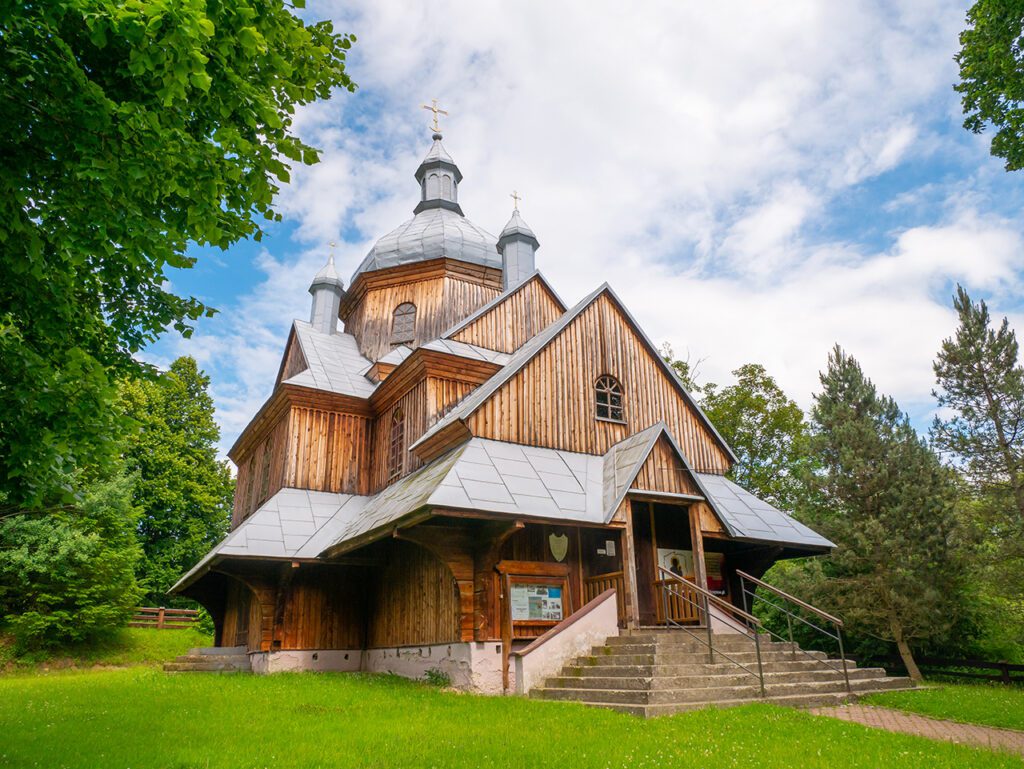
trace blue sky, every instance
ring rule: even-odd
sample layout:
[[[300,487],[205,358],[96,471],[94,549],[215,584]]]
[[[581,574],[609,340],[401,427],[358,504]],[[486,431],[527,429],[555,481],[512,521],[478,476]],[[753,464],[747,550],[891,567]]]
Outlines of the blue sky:
[[[459,198],[469,219],[497,233],[510,215],[513,188],[524,194],[521,211],[542,242],[537,263],[569,303],[608,279],[654,339],[696,362],[703,380],[727,383],[732,369],[746,362],[762,362],[792,397],[807,407],[831,345],[838,342],[859,358],[870,376],[924,427],[933,413],[931,361],[940,342],[956,326],[948,298],[959,281],[1018,326],[1024,318],[1021,174],[1006,174],[988,152],[988,139],[962,130],[953,58],[967,5],[918,2],[657,3],[527,2],[316,3],[315,11],[358,36],[349,68],[360,89],[302,109],[295,122],[298,134],[324,151],[320,165],[296,170],[278,202],[285,221],[271,227],[262,243],[241,242],[228,251],[197,249],[198,266],[170,276],[177,292],[199,296],[221,311],[186,341],[169,335],[146,354],[162,365],[181,354],[193,354],[210,375],[227,448],[271,391],[290,320],[308,315],[307,285],[335,240],[341,272],[347,277],[376,239],[409,218],[418,196],[412,174],[429,145],[429,114],[419,106],[437,96],[452,115],[443,121],[445,145],[465,174]]]

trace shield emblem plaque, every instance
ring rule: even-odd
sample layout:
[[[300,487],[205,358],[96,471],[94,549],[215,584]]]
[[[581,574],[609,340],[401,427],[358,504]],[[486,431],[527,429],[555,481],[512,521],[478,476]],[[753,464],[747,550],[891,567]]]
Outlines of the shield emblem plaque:
[[[568,549],[569,539],[566,534],[558,534],[552,533],[549,537],[549,546],[552,554],[556,561],[561,562],[565,559]]]

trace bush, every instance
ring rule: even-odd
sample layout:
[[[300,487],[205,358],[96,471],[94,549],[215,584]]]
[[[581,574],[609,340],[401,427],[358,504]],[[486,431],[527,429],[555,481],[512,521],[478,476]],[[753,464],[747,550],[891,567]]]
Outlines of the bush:
[[[134,537],[138,515],[131,501],[133,482],[130,477],[120,476],[89,488],[77,510],[46,515],[22,515],[0,522],[0,615],[21,649],[42,648],[94,641],[107,636],[126,624],[140,595],[134,573],[141,551]]]

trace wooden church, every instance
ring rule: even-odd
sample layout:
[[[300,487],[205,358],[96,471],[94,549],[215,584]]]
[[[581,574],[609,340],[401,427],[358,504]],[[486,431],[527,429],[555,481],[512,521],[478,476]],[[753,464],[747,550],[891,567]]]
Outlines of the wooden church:
[[[539,240],[516,210],[497,238],[465,217],[459,201],[460,171],[435,127],[432,146],[415,172],[420,194],[412,218],[378,240],[345,286],[331,259],[312,281],[310,318],[292,323],[272,394],[229,451],[239,471],[231,533],[176,584],[174,590],[203,604],[215,619],[217,646],[245,652],[255,671],[308,669],[390,671],[414,677],[439,669],[461,688],[498,693],[515,687],[518,654],[553,635],[595,622],[594,606],[603,607],[601,635],[656,625],[705,625],[698,588],[736,606],[742,605],[738,570],[757,578],[776,560],[826,552],[832,543],[725,477],[736,457],[609,285],[601,285],[570,307],[534,266]],[[664,594],[668,582],[676,583],[671,602]]]

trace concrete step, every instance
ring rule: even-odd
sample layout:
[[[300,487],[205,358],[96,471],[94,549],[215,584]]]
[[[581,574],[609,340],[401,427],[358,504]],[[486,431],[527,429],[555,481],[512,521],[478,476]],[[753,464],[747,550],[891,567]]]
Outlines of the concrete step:
[[[664,665],[713,663],[709,660],[756,665],[758,657],[756,651],[728,651],[723,654],[716,653],[712,656],[706,649],[701,652],[656,651],[652,653],[630,654],[607,653],[586,655],[575,659],[572,664],[582,666],[605,665]],[[795,659],[814,660],[825,660],[827,655],[818,651],[792,653],[788,651],[763,650],[761,654],[762,663],[790,661]]]
[[[673,676],[581,676],[565,675],[547,679],[544,685],[548,688],[623,689],[670,689],[727,687],[748,684],[752,679],[751,674],[740,672],[718,672],[713,674]],[[796,681],[808,682],[827,681],[845,681],[842,672],[829,669],[815,670],[799,670],[769,673],[765,673],[766,684]],[[851,682],[886,677],[882,669],[852,669],[848,671]]]
[[[163,668],[165,672],[204,672],[227,673],[247,673],[252,671],[250,667],[241,667],[230,663],[212,662],[170,662],[164,664]]]
[[[248,655],[205,655],[189,654],[176,657],[174,661],[178,663],[205,663],[209,662],[229,664],[246,667],[250,667],[250,661]]]
[[[583,702],[589,704],[674,705],[698,702],[747,702],[762,698],[760,686],[755,682],[746,685],[696,688],[639,690],[635,689],[544,688],[532,691],[530,695],[540,699]],[[834,681],[794,682],[765,684],[765,699],[774,700],[800,696],[849,695],[843,680]],[[884,679],[851,680],[851,687],[854,693],[870,691],[886,691],[902,687],[898,679]]]
[[[607,663],[602,660],[597,664],[580,666],[571,664],[563,668],[561,674],[567,676],[585,677],[590,676],[615,676],[619,677],[640,676],[652,677],[660,676],[710,675],[720,673],[737,673],[738,667],[730,662],[718,662],[711,664],[705,662],[667,665],[659,664],[629,665]],[[802,659],[795,660],[765,661],[762,666],[765,673],[785,672],[796,670],[829,670],[830,666],[841,670],[843,661],[834,659],[830,660]],[[853,670],[856,666],[854,661],[848,660],[848,669]],[[756,665],[749,665],[752,670]]]
[[[694,640],[686,641],[670,640],[672,641],[655,641],[631,644],[608,644],[592,647],[591,654],[596,656],[607,655],[640,654],[673,653],[700,653],[707,654],[709,650],[707,645]],[[753,641],[730,643],[724,643],[716,638],[713,649],[731,654],[742,653],[756,653],[756,647]],[[774,652],[800,653],[798,645],[787,642],[774,642],[762,641],[761,646],[762,654]]]
[[[188,655],[193,656],[225,655],[232,656],[247,656],[247,646],[234,646],[232,647],[207,647],[193,648],[189,650]]]

